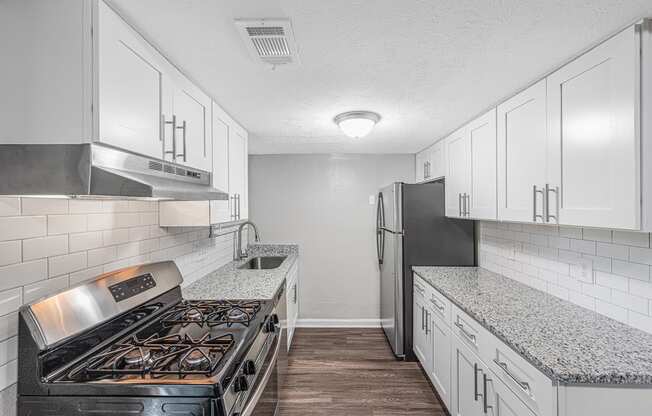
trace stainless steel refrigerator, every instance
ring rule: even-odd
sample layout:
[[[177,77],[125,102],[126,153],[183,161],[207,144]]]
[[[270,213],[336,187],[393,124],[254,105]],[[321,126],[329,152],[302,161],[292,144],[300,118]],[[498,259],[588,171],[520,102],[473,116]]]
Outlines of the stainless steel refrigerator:
[[[412,266],[472,266],[476,264],[474,233],[474,222],[470,220],[451,219],[445,217],[444,181],[419,184],[394,183],[380,190],[377,199],[376,237],[380,278],[380,314],[382,327],[394,352],[397,357],[413,360],[414,356],[412,349],[412,287],[413,283]]]

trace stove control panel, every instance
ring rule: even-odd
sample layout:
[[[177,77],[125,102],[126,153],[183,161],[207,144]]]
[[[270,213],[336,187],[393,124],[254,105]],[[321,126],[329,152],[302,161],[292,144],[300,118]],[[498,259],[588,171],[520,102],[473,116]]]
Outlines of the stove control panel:
[[[156,282],[151,274],[147,273],[115,284],[108,287],[115,301],[118,302],[137,295],[156,286]]]

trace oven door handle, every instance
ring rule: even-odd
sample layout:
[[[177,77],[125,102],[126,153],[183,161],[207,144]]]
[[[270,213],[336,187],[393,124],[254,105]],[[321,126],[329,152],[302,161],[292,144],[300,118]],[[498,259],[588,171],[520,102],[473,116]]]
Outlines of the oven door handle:
[[[250,416],[252,415],[259,400],[262,395],[269,380],[273,372],[276,370],[277,360],[280,350],[281,343],[280,340],[281,334],[277,338],[276,346],[270,366],[268,367],[259,384],[255,392],[251,395],[250,399],[243,410],[237,416]]]

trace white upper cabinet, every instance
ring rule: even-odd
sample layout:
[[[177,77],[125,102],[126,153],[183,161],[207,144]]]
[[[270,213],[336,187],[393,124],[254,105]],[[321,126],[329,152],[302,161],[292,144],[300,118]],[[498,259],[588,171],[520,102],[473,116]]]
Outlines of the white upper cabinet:
[[[110,9],[104,2],[100,1],[98,5],[98,23],[100,29],[98,35],[98,61],[99,141],[144,155],[162,158],[162,143],[161,124],[163,95],[162,78],[165,67],[164,62],[143,39]]]
[[[543,190],[546,180],[546,81],[542,80],[497,107],[497,181],[498,219],[503,220],[525,222],[543,222]]]
[[[212,107],[212,187],[225,192],[229,192],[229,139],[230,121],[227,115],[221,110],[217,104],[213,102]]]
[[[415,182],[425,182],[438,179],[444,176],[445,174],[444,146],[443,141],[439,141],[428,148],[420,152],[415,155]]]
[[[462,128],[449,136],[444,140],[446,159],[446,185],[445,189],[446,209],[446,216],[453,217],[467,217],[467,196],[469,192],[471,179],[470,176],[470,170],[471,162],[469,144],[466,128]]]
[[[446,171],[446,216],[453,217],[483,219],[496,219],[496,113],[493,109],[474,120],[445,139]]]
[[[583,226],[634,229],[640,229],[640,145],[637,133],[639,50],[638,36],[633,26],[624,31],[566,65],[547,78],[548,120],[548,188],[545,213],[547,222]]]
[[[248,219],[248,196],[247,192],[248,186],[248,177],[247,173],[248,167],[248,139],[247,134],[243,129],[238,126],[234,126],[229,131],[229,191],[235,220]]]
[[[469,142],[470,160],[470,186],[467,198],[467,207],[468,217],[479,219],[497,219],[496,205],[496,110],[493,109],[468,124],[466,128]]]
[[[415,155],[415,182],[418,183],[423,182],[425,179],[427,168],[426,162],[427,150],[425,150],[420,152]]]
[[[166,139],[166,159],[187,166],[210,171],[212,166],[211,135],[210,136],[211,99],[183,78],[177,78],[173,86],[173,99],[172,120],[167,119]],[[176,127],[176,131],[171,130]],[[172,134],[167,134],[169,130]]]

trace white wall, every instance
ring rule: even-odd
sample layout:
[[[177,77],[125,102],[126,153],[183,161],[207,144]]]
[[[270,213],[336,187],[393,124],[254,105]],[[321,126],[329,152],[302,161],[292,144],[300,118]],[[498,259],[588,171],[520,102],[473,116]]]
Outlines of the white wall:
[[[652,333],[652,287],[651,276],[652,252],[649,233],[613,230],[488,222],[479,222],[479,265],[490,270],[640,329]]]
[[[370,204],[369,197],[377,194],[379,188],[395,181],[414,181],[414,155],[297,154],[293,155],[251,155],[249,161],[249,183],[250,217],[258,226],[264,242],[290,242],[299,244],[301,260],[300,268],[300,319],[332,320],[337,319],[359,320],[369,319],[376,323],[379,316],[379,282],[375,241],[375,204]]]
[[[232,260],[233,246],[233,232],[212,239],[208,239],[208,229],[160,228],[158,224],[158,203],[138,200],[82,200],[0,197],[0,415],[15,415],[17,352],[17,310],[21,305],[108,271],[138,263],[174,259],[181,270],[186,284]]]

